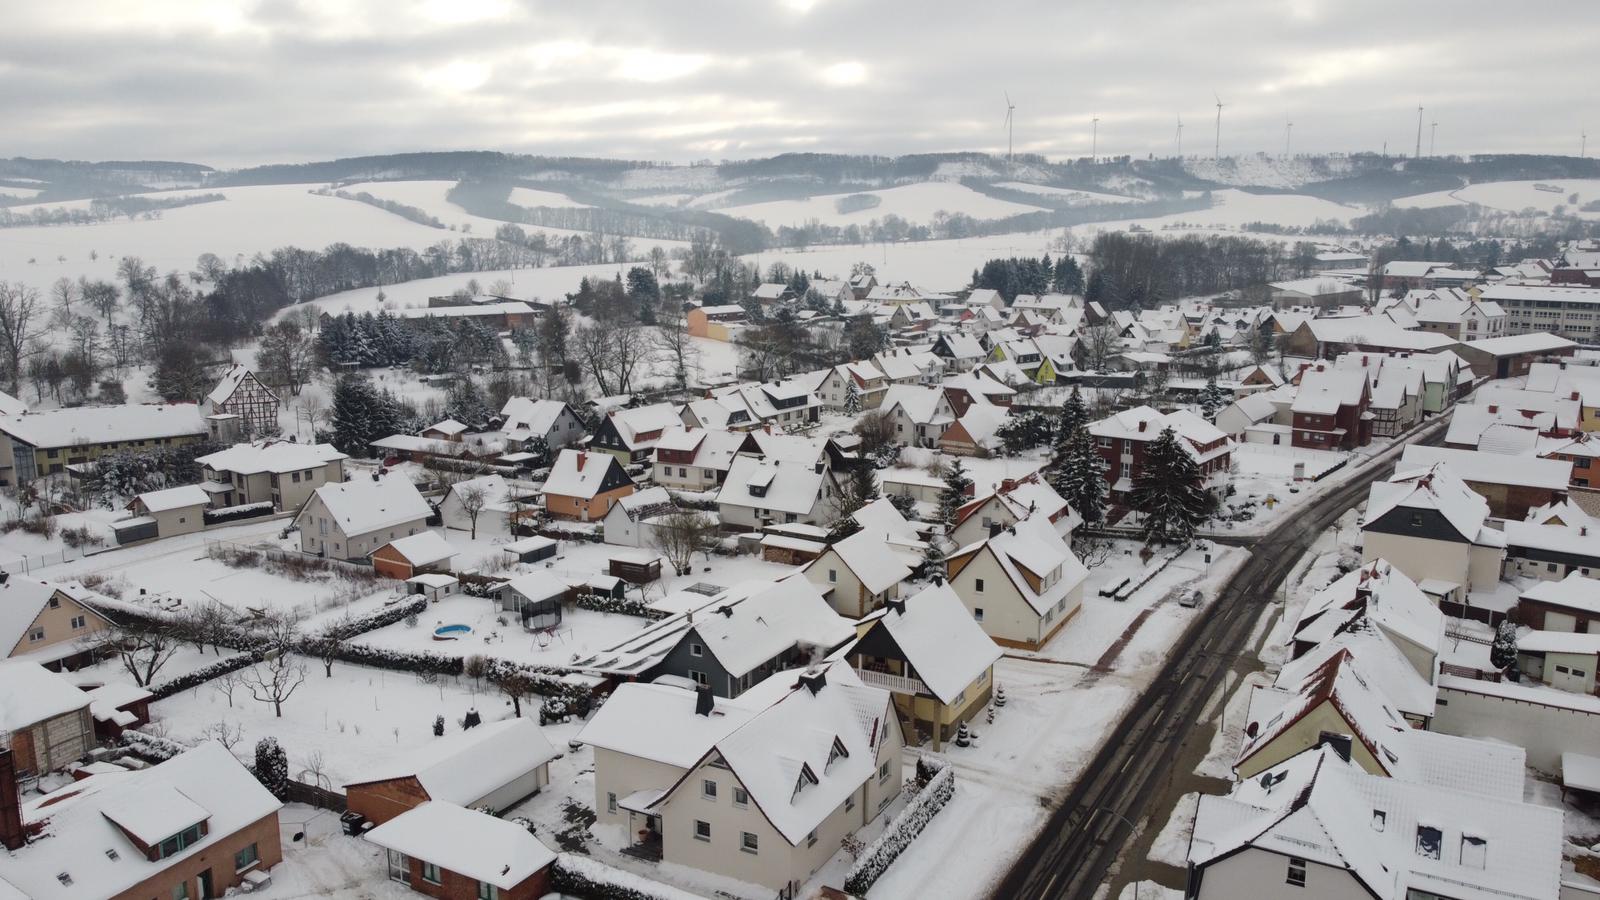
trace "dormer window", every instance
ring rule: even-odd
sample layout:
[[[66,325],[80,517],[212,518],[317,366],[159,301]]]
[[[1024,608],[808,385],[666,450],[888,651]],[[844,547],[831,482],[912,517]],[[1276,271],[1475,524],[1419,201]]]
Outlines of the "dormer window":
[[[1476,836],[1463,834],[1461,839],[1460,858],[1462,867],[1482,869],[1486,868],[1487,843],[1485,839]]]
[[[1418,855],[1426,859],[1439,860],[1441,856],[1442,834],[1441,829],[1431,826],[1419,824],[1417,828],[1415,850]]]
[[[197,823],[185,829],[181,832],[161,842],[158,847],[158,859],[165,858],[176,855],[191,846],[198,843],[204,835],[202,824]]]
[[[842,758],[848,758],[849,754],[847,750],[839,739],[835,737],[826,763],[824,771],[827,772],[836,760]]]
[[[1372,814],[1371,825],[1372,829],[1377,832],[1384,832],[1386,825],[1386,811],[1374,809]]]
[[[791,801],[798,797],[804,788],[810,785],[819,783],[817,778],[808,766],[803,766],[797,778],[795,786],[791,796]]]

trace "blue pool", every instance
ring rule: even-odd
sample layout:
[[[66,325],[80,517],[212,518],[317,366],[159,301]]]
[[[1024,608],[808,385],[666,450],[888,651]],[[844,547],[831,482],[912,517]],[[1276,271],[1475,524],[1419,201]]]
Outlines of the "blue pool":
[[[473,628],[465,624],[451,624],[437,627],[433,633],[433,640],[456,640],[472,633]]]

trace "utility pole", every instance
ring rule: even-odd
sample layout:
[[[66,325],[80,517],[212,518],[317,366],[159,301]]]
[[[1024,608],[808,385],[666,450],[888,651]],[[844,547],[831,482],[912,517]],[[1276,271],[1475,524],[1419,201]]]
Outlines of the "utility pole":
[[[1416,148],[1414,158],[1420,158],[1420,145],[1423,121],[1423,108],[1420,104],[1418,107],[1418,120],[1416,144]]]
[[[1097,162],[1097,134],[1099,118],[1097,116],[1092,118],[1092,141],[1091,162]]]

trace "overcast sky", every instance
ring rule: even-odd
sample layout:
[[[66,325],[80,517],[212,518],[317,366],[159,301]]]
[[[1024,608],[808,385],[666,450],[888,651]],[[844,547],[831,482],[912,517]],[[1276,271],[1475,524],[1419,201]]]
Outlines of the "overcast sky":
[[[1599,130],[1600,20],[1593,0],[1548,0],[1527,4],[1470,0],[847,0],[207,0],[7,0],[0,18],[0,156],[188,160],[222,167],[413,150],[480,149],[680,161],[764,156],[789,151],[901,153],[952,150],[1005,151],[1005,92],[1016,105],[1015,147],[1056,157],[1088,155],[1096,115],[1101,154],[1171,154],[1180,115],[1185,153],[1211,153],[1218,92],[1223,102],[1222,152],[1282,152],[1290,119],[1295,151],[1411,150],[1416,139],[1418,103],[1425,105],[1424,151],[1436,120],[1438,153],[1516,151],[1577,154],[1581,129]]]

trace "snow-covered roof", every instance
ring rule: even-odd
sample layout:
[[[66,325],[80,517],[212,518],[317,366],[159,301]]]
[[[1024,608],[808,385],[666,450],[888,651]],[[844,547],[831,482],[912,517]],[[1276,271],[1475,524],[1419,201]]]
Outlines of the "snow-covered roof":
[[[281,440],[266,440],[253,443],[237,444],[227,449],[197,458],[197,462],[216,471],[244,474],[269,473],[283,473],[318,468],[330,462],[347,459],[347,455],[339,451],[329,444],[304,444]]]
[[[1521,593],[1522,598],[1600,614],[1600,580],[1589,578],[1573,571],[1560,581],[1541,580]]]
[[[507,892],[553,862],[556,855],[525,828],[510,821],[445,802],[429,801],[414,807],[367,832],[364,838],[371,843],[435,865],[475,881],[492,884]]]
[[[451,418],[437,422],[421,430],[438,432],[447,436],[463,434],[469,430],[469,426],[455,419]]]
[[[988,547],[1018,593],[1038,615],[1042,615],[1063,599],[1087,577],[1087,570],[1046,520],[1040,517],[1021,520],[998,534],[957,550],[950,556],[959,556]],[[1044,586],[1037,592],[1023,575],[1024,571],[1035,576]]]
[[[398,318],[415,319],[437,317],[449,318],[462,317],[484,317],[533,313],[533,307],[522,301],[502,301],[500,302],[441,307],[427,307],[397,310],[389,313]]]
[[[832,550],[871,594],[881,594],[910,576],[917,561],[908,554],[895,552],[881,534],[864,529],[832,545]],[[820,560],[811,565],[820,565]]]
[[[90,703],[89,696],[60,674],[47,670],[34,661],[20,660],[0,660],[0,732],[17,731],[55,717],[88,707]]]
[[[686,769],[693,765],[720,739],[744,723],[757,711],[745,698],[716,699],[711,715],[696,715],[696,692],[672,685],[641,682],[627,682],[620,685],[577,735],[577,740],[585,744]],[[670,785],[658,785],[662,791]]]
[[[1319,297],[1358,291],[1348,280],[1330,276],[1321,276],[1274,282],[1268,285],[1273,291],[1283,293],[1295,293],[1311,297]]]
[[[318,498],[346,536],[353,536],[427,519],[432,511],[427,502],[408,479],[395,475],[387,475],[374,480],[365,478],[341,483],[326,484],[318,488],[313,496]],[[295,520],[309,507],[309,501]]]
[[[1178,410],[1163,414],[1151,407],[1142,405],[1115,414],[1089,424],[1090,433],[1097,437],[1153,441],[1169,426],[1180,436],[1186,439],[1191,453],[1195,454],[1198,447],[1221,441],[1223,448],[1232,448],[1227,435],[1211,423],[1187,410]]]
[[[642,449],[653,446],[654,439],[665,429],[683,425],[675,404],[664,402],[635,408],[615,410],[609,417],[612,424],[627,446],[633,449]]]
[[[1313,596],[1307,603],[1293,629],[1294,639],[1320,643],[1334,636],[1356,616],[1363,616],[1386,630],[1435,655],[1439,652],[1443,640],[1444,616],[1434,604],[1406,574],[1384,559],[1376,559],[1342,576]]]
[[[1189,862],[1202,866],[1247,845],[1352,872],[1377,897],[1392,900],[1423,894],[1474,900],[1556,900],[1561,890],[1562,811],[1507,798],[1488,797],[1367,774],[1325,746],[1295,757],[1273,771],[1269,789],[1265,777],[1238,785],[1232,797],[1202,796],[1189,849]],[[1438,839],[1437,848],[1422,849],[1422,829]]]
[[[235,363],[222,377],[206,398],[210,402],[215,405],[226,403],[247,377],[251,375],[250,369],[241,364]]]
[[[880,497],[864,505],[851,514],[851,517],[863,531],[872,532],[884,537],[906,541],[920,540],[917,530],[887,498]]]
[[[499,412],[503,419],[502,430],[507,433],[525,433],[530,436],[545,436],[554,428],[560,416],[568,407],[563,401],[525,397],[510,397]]]
[[[611,467],[619,465],[614,457],[605,453],[564,448],[558,456],[544,485],[545,494],[586,499],[592,499],[599,491]]]
[[[1312,673],[1336,654],[1349,652],[1364,674],[1402,714],[1428,719],[1435,715],[1437,702],[1437,685],[1431,666],[1427,674],[1418,669],[1388,634],[1360,610],[1338,618],[1340,623],[1330,634],[1297,658],[1284,663],[1275,682],[1281,689],[1292,690],[1305,683]]]
[[[1347,317],[1309,319],[1305,323],[1317,341],[1427,352],[1450,347],[1458,343],[1455,339],[1439,334],[1409,330],[1384,317],[1367,315]]]
[[[816,463],[779,459],[763,459],[741,456],[734,459],[716,499],[718,503],[742,507],[769,510],[782,513],[809,514],[823,494],[824,486],[831,475]],[[753,491],[765,491],[759,495]]]
[[[917,424],[946,423],[954,421],[943,391],[937,388],[910,384],[894,384],[887,389],[880,404],[880,409],[890,411],[897,407],[901,408],[910,421]]]
[[[676,510],[676,505],[667,489],[659,486],[654,486],[619,499],[615,505],[631,520],[638,521],[658,515],[662,515]]]
[[[209,496],[204,489],[196,484],[145,492],[137,495],[138,501],[151,513],[162,512],[196,506],[203,506],[209,504]]]
[[[0,855],[0,883],[7,883],[32,900],[77,900],[81,898],[119,896],[159,873],[175,867],[192,865],[192,858],[216,852],[223,839],[276,812],[282,806],[220,743],[206,742],[150,769],[93,775],[23,807],[24,823],[44,833],[19,850]],[[135,829],[149,835],[202,814],[208,829],[198,842],[158,861],[152,861],[127,837]],[[155,844],[174,836],[184,825],[146,842]]]
[[[1521,458],[1512,463],[1502,454],[1412,444],[1405,447],[1398,466],[1401,471],[1431,467],[1435,464],[1445,464],[1451,472],[1467,482],[1510,485],[1556,491],[1566,491],[1571,473],[1571,463],[1567,461],[1532,458]]]
[[[1434,510],[1440,513],[1464,539],[1470,542],[1490,546],[1505,546],[1505,537],[1485,525],[1489,512],[1487,501],[1469,488],[1444,463],[1437,463],[1425,468],[1398,471],[1390,480],[1374,482],[1370,487],[1363,527],[1378,521],[1396,508]]]
[[[944,703],[949,704],[1002,656],[1001,649],[974,620],[949,583],[939,582],[900,602],[884,608],[874,627],[885,628],[926,686]]]
[[[1545,332],[1532,332],[1524,334],[1509,335],[1466,342],[1464,348],[1480,351],[1497,357],[1529,353],[1551,352],[1576,348],[1577,344],[1571,340]]]
[[[155,696],[149,690],[124,682],[111,682],[85,692],[90,701],[91,715],[98,721],[113,721],[124,726],[132,724],[135,719],[130,713],[123,712],[118,708],[149,699]]]
[[[823,597],[822,590],[804,577],[790,577],[778,582],[746,581],[731,588],[718,597],[708,610],[696,616],[691,626],[701,639],[705,647],[731,676],[738,677],[748,673],[795,645],[831,650],[854,637],[853,623],[834,612]]]
[[[0,416],[0,433],[8,434],[34,447],[42,448],[203,435],[208,431],[196,404],[131,405],[89,406]]]
[[[385,545],[391,548],[415,566],[425,566],[452,558],[459,553],[440,533],[432,531],[423,531],[416,534],[394,540]]]
[[[58,584],[19,574],[8,574],[0,585],[0,660],[18,646],[27,629],[57,590],[77,600],[87,600],[97,595],[75,582]],[[91,615],[102,617],[92,606],[85,606]]]
[[[1330,414],[1345,406],[1358,406],[1367,392],[1369,383],[1366,371],[1358,369],[1352,370],[1321,366],[1316,366],[1301,373],[1299,377],[1300,390],[1292,407],[1293,412]]]
[[[0,390],[0,416],[16,416],[25,413],[28,408],[27,403]]]
[[[1526,652],[1555,653],[1581,655],[1600,655],[1600,634],[1534,630],[1520,633],[1517,639],[1517,650]]]
[[[557,751],[534,721],[523,718],[511,718],[440,737],[397,759],[367,766],[361,779],[347,784],[345,788],[414,776],[430,799],[469,807],[496,790],[555,758]]]

